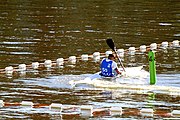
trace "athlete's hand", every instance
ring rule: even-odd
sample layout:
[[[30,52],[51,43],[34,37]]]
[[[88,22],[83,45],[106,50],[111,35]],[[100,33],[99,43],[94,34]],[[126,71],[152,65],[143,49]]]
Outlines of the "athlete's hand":
[[[121,75],[122,73],[118,71],[117,73]]]

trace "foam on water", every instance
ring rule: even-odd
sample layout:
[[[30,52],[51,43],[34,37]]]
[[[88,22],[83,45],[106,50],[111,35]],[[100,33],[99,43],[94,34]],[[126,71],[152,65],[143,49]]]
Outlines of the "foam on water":
[[[143,71],[143,66],[138,66],[140,67],[129,67],[125,68],[126,72],[124,74],[123,72],[123,77],[132,78],[139,78],[137,79],[147,78],[149,76],[149,72],[148,72],[144,70]]]
[[[99,74],[99,72],[96,73],[92,75],[90,75],[83,80],[79,80],[77,81],[73,80],[69,82],[71,85],[82,84],[94,84],[92,85],[96,84],[97,85],[98,83],[103,85],[110,84],[111,86],[108,87],[111,87],[112,86],[112,84],[122,83],[125,84],[123,83],[134,84],[147,84],[147,77],[149,76],[149,72],[146,71],[142,69],[144,67],[142,66],[138,67],[133,67],[125,68],[126,71],[124,73],[121,68],[120,71],[122,71],[122,75],[120,76],[118,76],[114,78],[102,78]]]
[[[178,79],[180,76],[179,74],[157,74],[157,81],[156,85],[149,85],[149,72],[142,70],[142,67],[135,67],[135,69],[133,69],[134,67],[130,68],[126,68],[126,74],[123,74],[123,76],[111,79],[112,78],[103,78],[98,74],[100,73],[92,74],[72,75],[71,75],[52,76],[45,78],[18,79],[14,81],[22,81],[26,84],[30,85],[41,86],[51,88],[66,88],[70,89],[77,88],[105,88],[110,89],[108,88],[119,89],[126,89],[135,91],[137,90],[141,91],[142,90],[149,91],[153,91],[157,93],[164,93],[168,94],[179,95],[180,94],[179,81]],[[43,91],[45,92],[49,92],[53,93],[56,91]],[[17,89],[21,89],[21,88],[15,88]],[[22,89],[26,89],[27,88],[23,88]]]
[[[120,89],[125,89],[138,90],[153,91],[157,93],[162,93],[176,95],[180,95],[179,81],[177,78],[180,76],[177,74],[172,74],[166,75],[162,74],[157,75],[157,84],[155,85],[150,85],[149,82],[149,73],[146,71],[138,69],[134,70],[130,68],[125,70],[127,71],[125,72],[133,72],[126,75],[122,76],[118,78],[112,79],[104,78],[97,76],[99,75],[98,73],[94,74],[89,77],[87,77],[83,80],[73,80],[68,83],[75,87],[78,85],[76,84],[89,84],[99,88],[99,87],[101,88]],[[174,80],[173,78],[174,75]]]

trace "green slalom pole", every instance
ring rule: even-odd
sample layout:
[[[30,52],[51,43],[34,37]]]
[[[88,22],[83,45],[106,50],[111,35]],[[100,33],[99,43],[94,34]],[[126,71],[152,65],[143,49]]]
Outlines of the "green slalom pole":
[[[156,71],[155,58],[155,54],[151,49],[148,54],[149,64],[150,68],[149,66],[150,76],[150,84],[153,85],[156,83]]]

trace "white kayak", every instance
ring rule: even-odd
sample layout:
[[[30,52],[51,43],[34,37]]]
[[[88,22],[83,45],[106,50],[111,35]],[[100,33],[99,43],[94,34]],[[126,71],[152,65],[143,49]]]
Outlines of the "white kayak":
[[[119,78],[128,78],[133,79],[131,78],[142,79],[147,78],[149,76],[149,72],[145,71],[143,68],[143,66],[140,66],[136,67],[126,67],[125,70],[126,72],[123,71],[121,67],[120,69],[118,70],[122,72],[122,74],[114,77],[104,77],[100,75],[100,72],[98,72],[85,78],[84,80],[76,80],[78,81],[73,80],[68,83],[71,84],[71,85],[74,86],[77,84],[90,84],[94,81],[101,80],[105,80],[110,81],[115,80]]]
[[[180,95],[180,88],[176,87],[166,86],[159,85],[161,86],[155,85],[150,85],[149,82],[149,72],[146,71],[142,69],[144,67],[142,66],[138,67],[129,67],[124,69],[127,71],[120,76],[112,77],[103,77],[98,74],[101,72],[98,72],[85,78],[84,80],[73,80],[69,81],[69,85],[70,83],[72,87],[75,87],[76,85],[85,84],[94,85],[92,86],[103,88],[119,89],[124,89],[132,90],[138,92],[138,91],[140,92],[143,90],[144,93],[144,90],[149,91],[161,91],[167,93],[171,95]]]

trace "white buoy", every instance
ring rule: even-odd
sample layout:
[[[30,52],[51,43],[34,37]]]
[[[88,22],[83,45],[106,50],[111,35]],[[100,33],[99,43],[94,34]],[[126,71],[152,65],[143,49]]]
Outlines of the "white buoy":
[[[26,65],[24,64],[20,64],[18,67],[20,71],[25,71],[26,69]]]
[[[56,61],[57,66],[62,66],[64,63],[64,58],[58,58]]]
[[[21,104],[23,106],[33,106],[34,105],[33,102],[27,101],[22,101]]]
[[[94,52],[93,55],[94,58],[99,57],[100,57],[100,52]]]
[[[54,109],[52,108],[57,109],[61,109],[62,108],[62,104],[56,103],[52,103],[49,107],[50,109]]]
[[[9,66],[5,68],[5,73],[9,75],[11,75],[13,72],[13,67],[11,66]]]
[[[34,69],[38,69],[39,65],[39,63],[37,62],[33,62],[32,65],[33,70]]]
[[[109,55],[110,54],[112,54],[112,51],[106,51],[105,53],[107,58]]]
[[[179,40],[174,40],[172,43],[173,47],[178,47],[179,45]]]
[[[149,108],[143,108],[139,111],[142,113],[153,113],[153,109]]]
[[[116,106],[114,106],[110,108],[111,114],[114,115],[122,115],[122,107]]]
[[[4,105],[4,104],[3,100],[0,100],[0,107],[3,107]]]
[[[86,61],[88,60],[88,54],[85,54],[81,55],[81,60]]]
[[[46,68],[51,68],[52,66],[52,61],[50,60],[45,60],[44,65]]]
[[[93,59],[96,61],[100,60],[100,52],[94,52],[93,55]]]
[[[69,62],[75,64],[76,62],[76,56],[70,56],[68,59]]]
[[[173,116],[180,116],[180,110],[174,110],[171,112]]]
[[[136,50],[135,51],[135,47],[129,47],[129,53],[130,55],[134,55]]]
[[[92,116],[93,114],[92,115],[93,110],[93,106],[89,105],[81,105],[80,107],[82,116]]]
[[[161,44],[162,48],[167,48],[168,46],[168,42],[166,41],[167,42],[162,42]]]
[[[142,108],[140,111],[141,115],[146,116],[153,116],[153,111],[154,113],[153,109],[149,108]]]
[[[150,43],[150,49],[153,50],[157,49],[157,44],[156,43],[152,43],[151,45]]]
[[[141,45],[140,48],[141,53],[142,52],[146,52],[146,45]]]
[[[117,51],[117,55],[120,57],[124,57],[124,49],[118,49]]]

